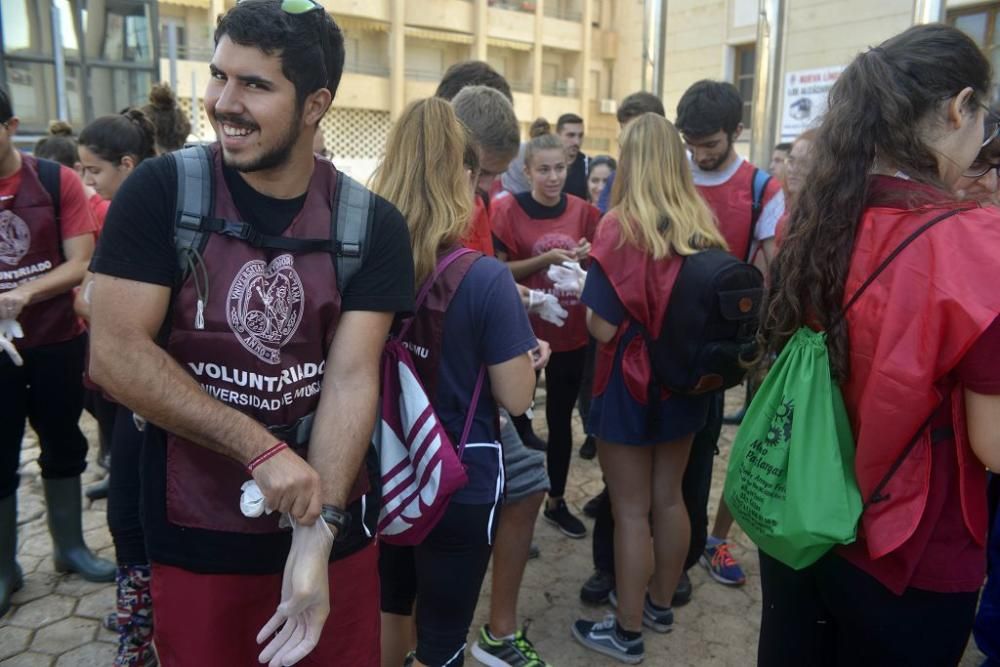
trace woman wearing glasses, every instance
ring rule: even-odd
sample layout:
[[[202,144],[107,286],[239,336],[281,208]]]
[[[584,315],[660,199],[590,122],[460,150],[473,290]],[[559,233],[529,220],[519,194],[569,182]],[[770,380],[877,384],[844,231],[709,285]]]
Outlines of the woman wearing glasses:
[[[994,284],[1000,271],[1000,213],[952,194],[984,144],[996,134],[982,105],[990,85],[990,66],[971,39],[947,25],[916,26],[857,57],[831,90],[829,110],[815,137],[808,187],[800,191],[775,271],[783,280],[772,285],[763,328],[769,353],[778,353],[801,325],[826,330],[832,370],[841,386],[856,442],[855,471],[865,506],[853,544],[837,548],[806,569],[795,571],[761,553],[763,612],[758,657],[759,665],[814,664],[955,665],[965,651],[984,574],[987,521],[984,467],[1000,469],[1000,293]],[[888,265],[841,321],[842,306],[887,259]]]

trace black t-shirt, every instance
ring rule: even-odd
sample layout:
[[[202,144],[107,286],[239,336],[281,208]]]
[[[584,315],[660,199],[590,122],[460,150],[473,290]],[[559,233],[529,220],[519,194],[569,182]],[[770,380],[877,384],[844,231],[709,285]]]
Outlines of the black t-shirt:
[[[569,167],[566,180],[563,189],[564,193],[572,194],[586,201],[589,201],[588,177],[589,165],[589,158],[581,151],[577,156]]]
[[[122,185],[112,203],[90,269],[95,272],[174,288],[179,277],[173,237],[177,179],[173,155],[144,161]],[[235,573],[258,574],[281,572],[290,544],[290,532],[271,535],[250,535],[188,528],[169,523],[166,514],[166,459],[165,432],[150,425],[147,430],[142,467],[144,525],[150,560],[203,573]],[[407,228],[402,215],[386,200],[375,196],[375,214],[363,265],[345,288],[341,309],[403,313],[412,310],[414,295],[412,255]],[[246,221],[266,235],[279,235],[289,226],[305,202],[305,195],[292,199],[276,199],[257,192],[234,170],[223,168],[226,183],[235,205]],[[379,505],[377,497],[369,496],[364,504],[368,517],[362,523],[360,500],[348,508],[353,516],[352,528],[335,542],[331,559],[344,557],[368,543],[365,527],[373,532]],[[369,460],[370,477],[377,489],[377,467]]]

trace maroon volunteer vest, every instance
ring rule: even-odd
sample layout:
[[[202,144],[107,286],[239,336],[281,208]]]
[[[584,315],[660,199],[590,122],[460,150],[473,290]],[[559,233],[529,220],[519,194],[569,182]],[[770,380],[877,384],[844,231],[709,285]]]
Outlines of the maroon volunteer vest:
[[[730,253],[741,260],[748,261],[750,248],[753,242],[751,235],[753,196],[753,177],[755,166],[748,161],[744,161],[733,176],[724,184],[713,186],[696,185],[698,190],[716,217],[718,226],[727,243]],[[776,179],[771,179],[764,191],[761,203],[763,208],[780,187]]]
[[[10,291],[22,284],[46,275],[63,262],[61,247],[62,240],[52,200],[37,176],[37,159],[22,153],[21,181],[11,205],[0,213],[0,292]],[[80,333],[80,325],[73,309],[73,293],[69,291],[50,299],[25,307],[17,318],[24,331],[24,338],[17,341],[18,348],[27,349],[67,341]]]
[[[301,252],[255,247],[231,237],[210,233],[202,254],[208,277],[208,298],[204,308],[204,329],[195,327],[198,305],[197,271],[192,271],[175,295],[167,351],[213,397],[270,427],[288,426],[317,409],[328,350],[334,335],[342,307],[331,252]],[[167,439],[167,518],[173,524],[210,530],[245,533],[278,532],[278,515],[251,519],[243,516],[238,508],[242,484],[252,478],[242,464],[169,433]],[[304,239],[331,239],[331,203],[336,185],[336,170],[330,162],[317,159],[303,208],[281,236]],[[235,221],[242,219],[227,188],[217,145],[212,148],[215,194],[212,217]],[[354,500],[367,490],[367,478],[359,471],[350,499]],[[305,457],[306,451],[302,446],[296,450]]]

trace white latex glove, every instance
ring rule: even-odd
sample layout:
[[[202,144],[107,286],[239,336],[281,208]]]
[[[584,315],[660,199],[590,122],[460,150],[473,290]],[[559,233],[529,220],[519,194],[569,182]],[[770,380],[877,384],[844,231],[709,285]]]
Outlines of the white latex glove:
[[[23,331],[18,321],[13,319],[0,319],[0,349],[8,355],[16,366],[23,366],[23,360],[12,341],[15,339],[23,338]]]
[[[529,312],[536,314],[544,320],[560,327],[564,325],[568,312],[559,303],[558,299],[555,295],[543,292],[539,290],[531,290],[529,297]]]
[[[256,518],[266,514],[270,514],[272,511],[267,505],[264,497],[256,481],[250,480],[243,483],[241,487],[240,508],[243,515],[249,518]]]
[[[333,535],[325,521],[319,519],[312,526],[297,525],[289,516],[293,529],[292,543],[283,576],[281,601],[275,613],[260,631],[256,639],[259,645],[272,638],[259,656],[259,662],[274,667],[293,665],[309,654],[317,645],[330,610],[328,573],[329,557],[333,543]]]
[[[548,270],[547,277],[553,282],[556,289],[560,291],[572,294],[578,297],[582,293],[586,276],[586,272],[581,268],[579,262],[564,262],[560,265],[551,265]]]

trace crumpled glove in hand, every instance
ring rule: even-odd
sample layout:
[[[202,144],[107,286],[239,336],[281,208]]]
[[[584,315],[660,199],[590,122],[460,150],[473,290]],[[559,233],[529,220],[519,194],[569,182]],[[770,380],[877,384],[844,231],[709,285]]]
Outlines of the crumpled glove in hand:
[[[327,523],[320,519],[310,526],[298,525],[289,517],[293,530],[292,543],[283,576],[281,601],[275,613],[256,637],[258,645],[272,638],[259,656],[259,662],[274,667],[293,665],[309,654],[317,645],[330,610],[328,574],[329,558],[333,543],[333,535]]]
[[[547,277],[553,282],[556,289],[565,292],[578,296],[582,293],[586,276],[586,272],[580,266],[579,262],[571,262],[567,261],[559,265],[554,264],[550,266],[547,273]]]
[[[529,294],[529,312],[536,314],[544,320],[553,324],[559,327],[563,326],[568,313],[559,303],[558,299],[555,295],[543,292],[539,290],[531,290]]]
[[[256,481],[250,480],[243,483],[241,487],[240,508],[242,514],[249,518],[256,518],[266,514],[271,514],[273,510],[266,505],[266,501]]]
[[[0,349],[8,355],[16,366],[23,366],[23,359],[16,348],[13,342],[14,339],[23,338],[23,331],[19,322],[14,319],[0,319]]]

